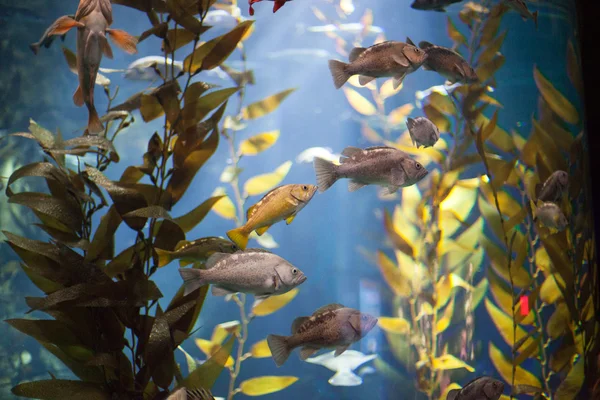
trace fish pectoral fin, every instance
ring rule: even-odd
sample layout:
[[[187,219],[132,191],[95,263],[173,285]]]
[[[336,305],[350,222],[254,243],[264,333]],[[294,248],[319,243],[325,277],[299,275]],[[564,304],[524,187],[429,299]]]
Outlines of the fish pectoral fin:
[[[366,186],[366,184],[354,180],[350,180],[348,183],[348,188],[349,192],[354,192]]]
[[[319,348],[306,346],[300,350],[300,358],[303,362],[305,360],[314,354],[319,351]]]
[[[104,37],[102,48],[104,54],[107,58],[112,59],[114,58],[113,54],[112,49],[106,37]]]
[[[392,185],[388,185],[382,190],[382,194],[385,195],[391,195],[397,192],[397,191],[399,187],[397,186]]]
[[[416,45],[408,36],[406,39],[407,44],[409,44],[416,47]]]
[[[310,317],[302,316],[301,317],[297,317],[293,322],[291,327],[291,331],[292,335],[298,332],[299,328],[307,321],[311,318]]]
[[[375,79],[376,78],[362,75],[360,76],[359,77],[359,84],[363,86],[367,85],[369,83]]]
[[[219,286],[212,285],[211,290],[212,295],[215,296],[225,296],[236,293],[237,292],[235,292]]]
[[[391,183],[396,186],[403,186],[406,182],[406,175],[403,169],[399,168],[396,168],[391,170]]]
[[[270,225],[256,229],[256,232],[258,236],[261,236],[272,226]]]
[[[255,295],[255,299],[258,300],[262,301],[266,299],[272,295],[270,294],[261,294],[259,295]]]
[[[342,156],[343,155],[347,157],[351,157],[355,155],[362,154],[363,152],[363,150],[359,148],[351,146],[347,146],[342,152]]]
[[[287,197],[286,200],[288,203],[295,207],[299,205],[299,203],[297,199],[293,197]]]
[[[363,382],[362,378],[355,374],[349,369],[344,369],[336,372],[328,381],[331,385],[336,386],[357,386],[362,384]]]
[[[287,225],[291,224],[294,219],[295,219],[296,215],[293,215],[291,216],[286,219],[286,223]]]
[[[398,54],[392,54],[392,56],[391,56],[394,61],[395,62],[401,66],[405,67],[409,67],[410,65],[409,61],[408,60],[405,56]]]
[[[338,346],[336,349],[335,354],[334,352],[334,357],[338,357],[340,355],[348,349],[350,345],[345,345],[341,346]]]
[[[453,68],[455,72],[459,73],[457,74],[464,78],[465,77],[466,77],[465,71],[459,66],[461,65],[455,64],[454,64]]]
[[[402,74],[397,75],[394,77],[393,78],[393,88],[394,90],[398,88],[402,83],[406,75],[406,73],[402,73]]]
[[[352,49],[349,55],[349,62],[353,62],[354,61],[367,49],[363,47],[356,47]]]
[[[48,31],[48,36],[55,35],[63,35],[67,33],[71,29],[75,27],[79,28],[83,28],[85,25],[68,16],[64,16],[59,18],[53,23],[51,28],[49,32]]]
[[[123,30],[115,29],[106,29],[106,32],[110,34],[111,39],[115,45],[124,51],[130,54],[134,54],[137,53],[137,47],[138,39]]]
[[[250,207],[249,207],[246,214],[247,219],[248,221],[256,210],[258,205],[258,203],[254,205]]]
[[[73,96],[73,100],[74,104],[78,107],[82,107],[84,104],[84,98],[81,86],[78,86]]]

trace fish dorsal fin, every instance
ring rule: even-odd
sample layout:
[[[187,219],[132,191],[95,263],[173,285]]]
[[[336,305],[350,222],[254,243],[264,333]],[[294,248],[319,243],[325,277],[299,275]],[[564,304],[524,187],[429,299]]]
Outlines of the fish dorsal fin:
[[[256,253],[266,253],[273,254],[272,252],[266,249],[258,248],[249,248],[245,250],[242,252],[247,253],[251,252]]]
[[[113,21],[112,14],[112,8],[111,1],[107,0],[100,0],[99,2],[101,11],[109,26],[112,25]]]
[[[367,48],[361,47],[356,47],[352,49],[349,55],[349,62],[354,62],[363,52],[367,50]]]
[[[364,150],[359,148],[351,146],[347,146],[342,152],[342,156],[343,155],[347,157],[351,157],[357,155],[362,154],[363,151]]]
[[[373,146],[365,148],[366,151],[379,150],[398,150],[393,147],[387,146]]]
[[[96,1],[89,0],[79,1],[79,5],[75,15],[75,20],[79,21],[80,20],[90,14],[94,9],[96,5]]]
[[[426,41],[422,41],[420,42],[419,43],[419,47],[422,49],[427,49],[435,46],[431,43]]]
[[[260,202],[255,204],[249,208],[248,209],[246,214],[247,220],[249,220],[256,210],[258,205]]]
[[[416,46],[412,40],[408,37],[406,38],[407,44],[409,44],[416,47]]]
[[[315,311],[312,315],[317,315],[322,314],[328,311],[331,311],[346,307],[344,305],[337,303],[333,303],[328,305],[327,305],[320,308]]]
[[[174,251],[177,251],[189,246],[190,245],[194,243],[186,240],[180,240],[176,245]]]
[[[230,254],[218,252],[214,252],[208,259],[206,263],[206,269],[210,269],[212,268],[222,260],[229,256],[230,256]]]
[[[187,400],[214,400],[214,397],[213,397],[211,392],[206,389],[202,388],[198,388],[194,389],[188,389],[187,392]]]
[[[303,317],[299,317],[294,320],[291,327],[291,332],[292,334],[296,334],[301,326],[307,321],[311,318],[310,317],[302,316]]]

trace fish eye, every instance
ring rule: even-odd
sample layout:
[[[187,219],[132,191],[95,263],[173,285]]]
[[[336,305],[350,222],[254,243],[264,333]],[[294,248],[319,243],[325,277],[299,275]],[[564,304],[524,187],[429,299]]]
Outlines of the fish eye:
[[[231,244],[231,249],[234,250],[238,249],[237,248],[237,247],[234,243],[232,246]]]
[[[292,274],[296,275],[298,271],[297,270],[295,267],[293,270],[292,268]]]
[[[362,315],[361,318],[364,322],[365,321],[369,318],[365,315]]]
[[[308,187],[305,185],[301,188],[306,191],[308,190]]]
[[[423,167],[422,166],[421,164],[417,162],[415,166],[417,170],[419,170]]]

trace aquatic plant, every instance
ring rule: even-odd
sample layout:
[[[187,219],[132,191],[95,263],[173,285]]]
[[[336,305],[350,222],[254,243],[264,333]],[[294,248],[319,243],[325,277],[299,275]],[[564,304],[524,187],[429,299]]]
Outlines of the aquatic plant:
[[[109,100],[104,132],[97,136],[83,136],[64,140],[59,130],[55,134],[31,120],[28,131],[10,134],[35,141],[45,154],[44,161],[28,164],[13,172],[5,186],[9,202],[29,208],[39,220],[39,226],[49,237],[48,241],[34,240],[5,230],[7,242],[20,258],[23,271],[45,296],[25,299],[32,311],[42,311],[54,319],[13,319],[6,321],[14,328],[32,337],[67,366],[79,380],[53,379],[21,383],[11,390],[18,396],[40,398],[68,397],[75,393],[96,398],[165,398],[175,378],[177,386],[211,388],[224,367],[234,342],[232,335],[210,359],[184,378],[175,360],[175,351],[191,334],[209,288],[204,287],[185,296],[182,285],[164,310],[157,302],[163,296],[152,278],[158,267],[157,249],[173,251],[191,229],[198,225],[222,196],[212,196],[178,218],[169,213],[182,198],[201,168],[215,152],[221,135],[219,124],[225,112],[229,97],[238,92],[240,87],[213,90],[213,86],[201,81],[191,82],[204,71],[219,67],[248,35],[253,21],[243,21],[227,33],[205,42],[199,39],[208,28],[202,23],[214,0],[185,1],[171,0],[151,7],[146,3],[122,0],[114,2],[145,12],[153,26],[138,37],[140,42],[153,35],[161,39],[163,55],[175,60],[177,50],[190,43],[194,49],[184,60],[184,71],[178,76],[173,72],[162,77],[162,84],[137,94],[115,106],[118,90],[113,94],[108,83],[104,88]],[[146,123],[162,117],[162,129],[150,135],[142,165],[129,165],[116,182],[103,175],[120,158],[112,142],[133,124],[136,110]],[[30,177],[42,177],[49,192],[16,191],[14,183]],[[115,255],[115,234],[120,227],[134,237],[132,245]],[[92,155],[93,161],[74,167],[66,162],[66,157]],[[264,302],[254,308],[255,315],[273,306]],[[241,384],[241,390],[254,391],[251,383]],[[72,52],[65,48],[65,57],[72,60]],[[185,82],[182,88],[177,78]]]

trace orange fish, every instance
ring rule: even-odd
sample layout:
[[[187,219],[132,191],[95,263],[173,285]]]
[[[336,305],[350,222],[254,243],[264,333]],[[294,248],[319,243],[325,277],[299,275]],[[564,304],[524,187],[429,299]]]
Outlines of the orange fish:
[[[55,21],[49,35],[63,35],[73,28],[77,28],[77,66],[79,81],[79,86],[73,96],[74,103],[80,108],[85,103],[88,109],[89,115],[87,131],[91,133],[98,133],[104,129],[94,105],[94,87],[99,67],[103,54],[108,58],[113,59],[112,50],[107,40],[106,33],[110,35],[113,42],[120,48],[131,55],[137,52],[137,39],[123,30],[109,28],[113,21],[112,16],[112,8],[110,0],[81,0],[74,19],[68,16],[64,16]]]

